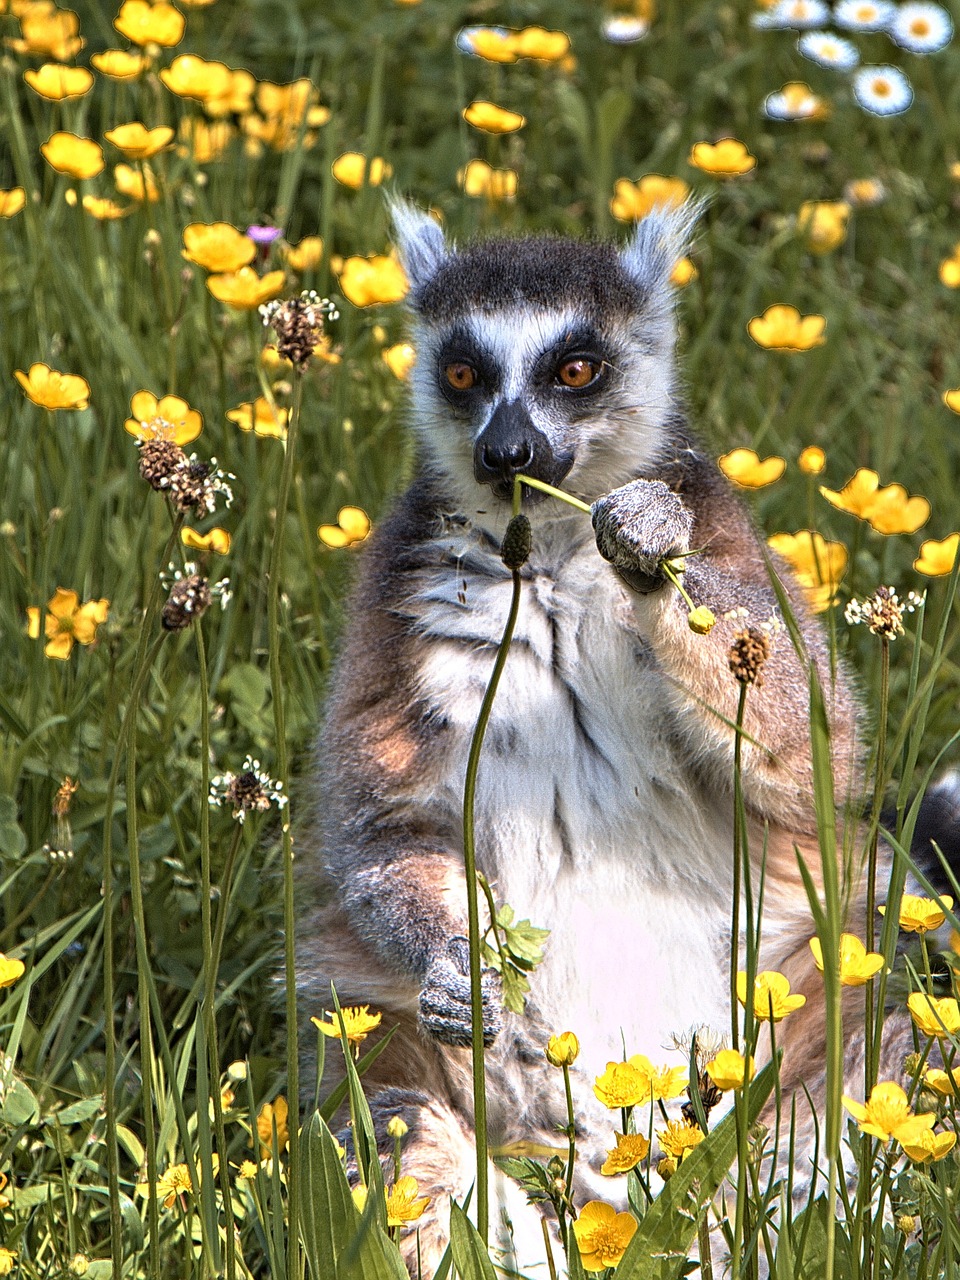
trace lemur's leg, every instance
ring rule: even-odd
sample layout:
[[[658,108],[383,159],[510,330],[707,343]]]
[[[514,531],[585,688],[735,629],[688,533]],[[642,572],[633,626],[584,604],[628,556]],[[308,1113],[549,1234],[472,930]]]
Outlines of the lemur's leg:
[[[415,1090],[392,1088],[375,1095],[370,1104],[387,1186],[394,1181],[393,1160],[394,1140],[387,1135],[386,1126],[395,1116],[403,1120],[409,1130],[401,1142],[401,1175],[417,1178],[418,1196],[431,1198],[421,1218],[404,1234],[400,1246],[411,1276],[431,1280],[448,1244],[451,1199],[462,1206],[470,1195],[469,1217],[476,1221],[475,1181],[477,1168],[473,1135],[457,1112],[438,1098]],[[532,1280],[549,1275],[540,1212],[528,1202],[520,1187],[490,1163],[488,1170],[490,1194],[489,1236],[492,1256],[509,1275],[518,1273]],[[562,1254],[556,1245],[556,1262],[562,1261]]]

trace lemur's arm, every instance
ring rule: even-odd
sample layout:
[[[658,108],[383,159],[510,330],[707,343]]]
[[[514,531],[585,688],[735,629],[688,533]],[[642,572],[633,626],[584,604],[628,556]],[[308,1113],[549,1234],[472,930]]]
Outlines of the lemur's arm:
[[[418,522],[429,517],[412,492],[384,525],[366,555],[364,578],[357,593],[328,710],[321,764],[327,777],[328,811],[323,817],[325,874],[333,883],[355,931],[393,971],[407,978],[419,993],[419,1017],[426,1030],[448,1044],[470,1044],[470,1005],[466,897],[459,812],[447,795],[449,732],[441,713],[425,704],[417,684],[415,643],[402,617],[424,539]],[[485,1039],[491,1043],[501,1024],[498,980],[491,972],[483,978]]]
[[[739,686],[729,667],[729,652],[736,633],[768,621],[780,612],[752,520],[711,461],[689,447],[655,470],[656,479],[635,481],[599,500],[592,508],[598,547],[632,589],[632,605],[639,630],[651,644],[673,687],[672,708],[697,765],[723,787],[731,780]],[[755,814],[804,831],[812,819],[808,674],[785,629],[773,638],[761,685],[748,689],[745,712],[746,739],[743,771],[745,800]],[[834,738],[835,793],[842,801],[852,784],[856,754],[854,703],[841,675],[831,683],[829,656],[821,629],[811,616],[790,573],[783,576],[810,660],[815,662],[824,685]],[[688,625],[686,603],[657,567],[663,556],[689,550],[697,552],[684,560],[683,585],[696,606],[708,606],[718,619],[707,635],[696,634]]]

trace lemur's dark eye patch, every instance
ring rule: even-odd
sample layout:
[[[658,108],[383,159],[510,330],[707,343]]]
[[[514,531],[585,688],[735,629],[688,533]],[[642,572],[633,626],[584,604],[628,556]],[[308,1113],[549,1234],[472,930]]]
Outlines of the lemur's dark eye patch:
[[[559,365],[556,371],[556,379],[561,385],[576,389],[586,388],[599,377],[602,370],[602,362],[586,356],[579,355],[564,359]]]
[[[472,365],[464,361],[455,361],[446,365],[443,371],[447,382],[452,389],[459,391],[464,391],[473,388],[478,380],[477,369]]]

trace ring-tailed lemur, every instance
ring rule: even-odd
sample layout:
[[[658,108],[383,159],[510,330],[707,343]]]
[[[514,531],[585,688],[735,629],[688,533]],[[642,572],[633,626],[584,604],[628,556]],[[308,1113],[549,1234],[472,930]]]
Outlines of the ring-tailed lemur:
[[[487,241],[454,251],[432,218],[400,203],[393,215],[414,316],[413,420],[423,454],[419,477],[366,550],[322,734],[318,818],[303,855],[305,880],[326,882],[327,903],[304,916],[299,945],[299,980],[305,1013],[328,1009],[331,979],[343,1004],[371,1004],[400,1029],[367,1078],[379,1122],[399,1113],[410,1127],[402,1161],[433,1201],[420,1225],[420,1250],[428,1277],[444,1246],[450,1195],[462,1201],[475,1177],[469,1056],[470,1018],[461,810],[468,748],[511,598],[511,578],[499,555],[518,471],[592,502],[593,522],[560,501],[526,490],[523,506],[532,524],[532,552],[523,569],[519,619],[485,741],[477,792],[477,857],[499,900],[551,932],[524,1018],[503,1012],[493,974],[483,980],[488,1082],[493,1139],[555,1145],[566,1118],[561,1074],[543,1056],[549,1034],[573,1029],[583,1046],[574,1074],[584,1197],[614,1198],[616,1184],[596,1176],[615,1126],[590,1087],[609,1061],[637,1051],[662,1062],[665,1042],[694,1025],[729,1028],[734,734],[738,687],[727,661],[734,633],[777,613],[768,570],[751,518],[685,426],[678,391],[671,274],[692,222],[689,210],[648,215],[625,246],[545,238]],[[807,943],[813,931],[795,849],[816,878],[820,864],[812,802],[807,676],[788,638],[780,636],[745,704],[744,787],[754,861],[766,856],[762,967],[785,972],[808,1002],[779,1027],[785,1090],[802,1081],[816,1099],[823,1082],[823,989]],[[857,702],[841,668],[832,682],[824,635],[789,579],[785,583],[809,653],[827,684],[837,797],[858,798]],[[499,1192],[523,1274],[546,1275],[539,1221],[515,1186],[501,1178]],[[719,618],[708,636],[690,630],[686,606],[659,569],[662,557],[692,550],[683,579],[688,595]],[[897,1074],[908,1035],[900,1022],[888,1038],[884,1070]],[[850,1044],[851,1090],[862,1046]]]

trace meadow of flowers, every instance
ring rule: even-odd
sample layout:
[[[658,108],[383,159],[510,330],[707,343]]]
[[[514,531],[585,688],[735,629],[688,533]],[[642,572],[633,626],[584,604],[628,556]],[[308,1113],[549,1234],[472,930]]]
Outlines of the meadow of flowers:
[[[404,339],[404,272],[391,252],[384,188],[433,208],[456,239],[493,231],[618,236],[658,204],[708,198],[696,243],[676,269],[686,399],[692,418],[825,619],[837,654],[855,668],[876,727],[865,808],[893,807],[900,841],[909,843],[912,796],[960,756],[960,610],[957,606],[960,449],[960,48],[947,7],[885,0],[618,0],[607,5],[535,0],[119,0],[60,8],[50,0],[0,0],[0,950],[0,1276],[263,1276],[404,1276],[395,1245],[425,1207],[403,1169],[403,1132],[386,1189],[374,1161],[351,1197],[328,1121],[342,1098],[293,1111],[314,1085],[299,1079],[295,1009],[278,975],[292,973],[293,853],[309,749],[357,548],[413,472],[403,386],[416,354]],[[960,1031],[949,900],[903,899],[903,858],[870,938],[841,938],[839,958],[818,956],[836,1009],[841,985],[872,984],[911,1005],[918,1036],[909,1081],[865,1080],[864,1103],[835,1099],[823,1137],[823,1169],[840,1196],[798,1214],[773,1178],[769,1135],[750,1126],[773,1081],[751,1082],[750,1035],[796,1000],[772,974],[741,982],[748,1042],[658,1066],[635,1055],[596,1081],[611,1110],[610,1174],[631,1172],[630,1214],[595,1201],[574,1219],[562,1192],[577,1152],[513,1170],[556,1208],[571,1275],[678,1276],[697,1232],[726,1235],[735,1275],[954,1276],[960,1263],[957,1079],[950,1067]],[[376,1011],[315,1011],[320,1040],[358,1064],[385,1033]],[[469,1278],[494,1275],[478,1236],[456,1217],[454,1270]],[[576,1028],[559,1028],[544,1052],[561,1073],[577,1058]],[[701,1103],[713,1090],[739,1094],[728,1126],[710,1127]],[[659,1103],[689,1091],[694,1120],[660,1129]],[[654,1122],[666,1190],[648,1206]],[[349,1069],[354,1128],[366,1126],[361,1084]],[[898,922],[920,946],[894,958]],[[840,889],[821,909],[837,932]],[[737,1207],[719,1189],[728,1167]],[[947,1069],[926,1062],[939,1041]],[[841,1155],[860,1180],[838,1176]]]

